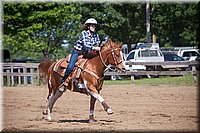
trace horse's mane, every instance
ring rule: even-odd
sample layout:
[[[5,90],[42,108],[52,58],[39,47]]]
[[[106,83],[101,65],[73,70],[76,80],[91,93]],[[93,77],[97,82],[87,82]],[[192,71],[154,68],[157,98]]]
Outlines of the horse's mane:
[[[116,42],[112,41],[112,39],[109,39],[107,43],[102,46],[102,49],[105,50],[118,47],[119,48],[121,48],[122,45],[117,44]]]

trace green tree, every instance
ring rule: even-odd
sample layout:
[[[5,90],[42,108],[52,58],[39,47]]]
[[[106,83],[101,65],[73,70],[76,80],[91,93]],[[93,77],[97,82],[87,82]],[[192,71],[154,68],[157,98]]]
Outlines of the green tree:
[[[3,7],[4,11],[4,33],[3,42],[4,46],[10,49],[13,54],[19,50],[34,52],[42,52],[47,59],[50,54],[54,54],[57,49],[61,47],[63,40],[68,40],[69,43],[73,43],[78,32],[76,32],[80,30],[78,21],[80,20],[81,16],[75,12],[76,8],[75,4],[71,3],[70,4],[50,3],[39,3],[33,2],[35,3],[5,3]]]
[[[122,44],[128,43],[129,51],[132,43],[142,42],[146,41],[146,3],[78,3],[39,3],[33,2],[31,3],[3,3],[3,9],[4,13],[3,29],[4,33],[3,40],[3,46],[11,51],[12,54],[16,53],[20,50],[34,52],[43,53],[44,57],[49,58],[49,54],[54,54],[58,52],[63,52],[61,47],[63,40],[67,40],[70,44],[67,50],[69,52],[78,38],[81,29],[80,27],[80,23],[84,23],[87,18],[94,17],[99,23],[97,30],[101,37],[106,34],[116,41],[120,42]],[[180,4],[176,3],[171,4],[163,3],[151,3],[152,10],[151,19],[151,35],[155,34],[158,38],[157,40],[160,44],[160,46],[192,46],[197,45],[196,35],[198,23],[197,18],[197,7],[195,3]]]
[[[196,33],[198,29],[197,27],[198,22],[197,15],[197,8],[195,3],[186,4],[154,4],[156,3],[152,4],[153,9],[151,18],[152,18],[151,22],[152,28],[152,33],[157,35],[155,36],[157,36],[161,46],[167,46],[165,45],[176,46],[193,46],[197,45],[197,41],[196,38],[197,34]]]
[[[94,4],[89,3],[83,4],[77,9],[80,10],[80,14],[82,14],[83,18],[94,17],[98,20],[99,24],[99,34],[108,34],[112,38],[124,44],[124,43],[128,44],[130,51],[131,47],[130,43],[146,42],[146,3],[122,3],[116,4],[112,3],[106,3]],[[151,3],[152,10],[151,15],[151,35],[155,34],[158,38],[157,40],[160,44],[160,46],[193,46],[197,45],[196,34],[198,28],[197,27],[198,22],[197,17],[197,8],[195,3],[178,4],[178,3],[169,4],[165,3]]]

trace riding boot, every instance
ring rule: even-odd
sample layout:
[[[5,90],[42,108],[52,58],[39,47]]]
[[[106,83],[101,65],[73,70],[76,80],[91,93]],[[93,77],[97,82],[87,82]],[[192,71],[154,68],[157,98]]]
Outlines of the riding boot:
[[[69,76],[64,75],[64,76],[61,80],[61,84],[65,82],[68,77]]]

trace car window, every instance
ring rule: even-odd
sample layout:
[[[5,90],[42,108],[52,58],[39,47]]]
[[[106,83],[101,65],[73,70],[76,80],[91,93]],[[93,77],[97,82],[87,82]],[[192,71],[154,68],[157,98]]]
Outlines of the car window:
[[[183,60],[179,57],[174,55],[173,57],[173,61],[181,61]]]
[[[145,49],[147,50],[143,50],[139,51],[139,55],[137,56],[142,57],[149,57],[149,51],[150,53],[149,49]]]
[[[127,60],[134,59],[135,51],[131,53],[130,53],[127,58]]]
[[[153,56],[158,56],[158,54],[157,50],[150,50],[150,54],[151,58]]]
[[[151,50],[148,49],[140,51],[139,57],[151,57],[158,56],[158,51],[156,50]]]
[[[194,56],[198,56],[198,53],[194,51],[187,51],[189,52],[184,52],[183,55],[183,57],[189,57]]]
[[[185,60],[181,57],[177,55],[173,54],[171,54],[163,53],[164,57],[164,60],[167,61],[183,61]]]

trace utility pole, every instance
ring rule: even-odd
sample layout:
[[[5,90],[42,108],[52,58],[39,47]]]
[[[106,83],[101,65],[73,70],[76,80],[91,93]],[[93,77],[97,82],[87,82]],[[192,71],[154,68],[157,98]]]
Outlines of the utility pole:
[[[146,33],[147,41],[147,45],[150,46],[151,41],[151,37],[150,39],[151,36],[150,33],[151,35],[150,30],[150,0],[146,0]]]

